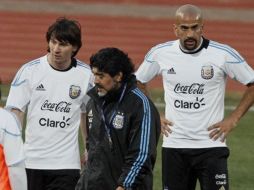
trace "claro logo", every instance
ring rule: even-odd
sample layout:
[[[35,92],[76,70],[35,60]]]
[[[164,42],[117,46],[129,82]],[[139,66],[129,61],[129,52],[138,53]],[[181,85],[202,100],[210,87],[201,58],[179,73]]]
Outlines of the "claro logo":
[[[64,127],[71,125],[67,122],[69,122],[70,118],[65,118],[65,117],[64,115],[62,121],[58,121],[52,120],[48,118],[40,118],[39,120],[39,124],[42,126],[57,128],[57,127],[64,128],[66,128]]]
[[[200,98],[196,98],[196,101],[190,102],[192,101],[176,100],[175,99],[174,105],[176,108],[189,109],[199,109],[200,107],[205,105],[204,101],[203,103],[204,98],[198,99]]]

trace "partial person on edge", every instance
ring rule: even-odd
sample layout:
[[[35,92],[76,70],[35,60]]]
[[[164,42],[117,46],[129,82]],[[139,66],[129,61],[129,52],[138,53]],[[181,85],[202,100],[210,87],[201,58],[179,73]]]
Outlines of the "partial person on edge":
[[[25,162],[25,156],[23,148],[23,143],[20,123],[17,117],[12,113],[7,110],[0,107],[0,190],[27,190],[27,178],[26,174],[24,160]]]

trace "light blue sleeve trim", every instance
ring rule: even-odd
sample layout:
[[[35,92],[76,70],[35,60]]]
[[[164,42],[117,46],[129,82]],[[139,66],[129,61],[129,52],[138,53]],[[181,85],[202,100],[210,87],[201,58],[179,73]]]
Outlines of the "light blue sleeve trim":
[[[149,57],[156,51],[163,48],[172,46],[174,41],[171,41],[161,44],[158,45],[153,48],[149,51],[145,57],[145,60],[148,62],[153,63],[157,61],[149,60]]]
[[[149,150],[148,152],[149,147],[150,137],[151,112],[149,102],[147,98],[138,88],[135,89],[131,91],[138,96],[142,100],[144,109],[144,116],[142,121],[141,132],[140,151],[138,156],[130,170],[123,184],[124,186],[128,188],[132,186],[142,166],[145,162],[148,156]]]
[[[236,64],[240,64],[246,61],[239,55],[233,51],[233,49],[228,46],[222,45],[211,41],[209,45],[209,46],[225,51],[230,54],[230,55],[236,59],[235,63],[234,61],[227,62],[225,63]]]
[[[19,86],[27,81],[26,79],[21,81],[20,80],[21,76],[26,68],[30,67],[34,65],[36,65],[40,63],[40,59],[35,59],[37,60],[34,60],[22,66],[21,69],[20,69],[15,77],[14,81],[12,82],[11,86]]]

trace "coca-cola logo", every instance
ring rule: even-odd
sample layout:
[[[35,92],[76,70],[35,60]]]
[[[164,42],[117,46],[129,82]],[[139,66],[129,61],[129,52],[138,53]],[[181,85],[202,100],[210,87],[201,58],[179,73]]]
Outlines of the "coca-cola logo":
[[[203,94],[204,92],[204,86],[205,86],[204,84],[194,83],[190,85],[182,85],[179,83],[177,83],[174,89],[175,94],[176,93],[189,94]]]
[[[42,104],[41,109],[42,110],[46,110],[50,111],[59,112],[69,113],[71,109],[70,107],[72,103],[63,101],[56,103],[52,103],[47,100]]]

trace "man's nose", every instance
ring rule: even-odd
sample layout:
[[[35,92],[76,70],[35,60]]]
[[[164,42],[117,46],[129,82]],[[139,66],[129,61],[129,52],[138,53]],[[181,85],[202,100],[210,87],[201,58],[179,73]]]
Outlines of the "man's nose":
[[[54,53],[55,52],[57,52],[61,49],[60,48],[59,44],[55,44],[53,48]]]
[[[99,77],[97,76],[94,77],[94,82],[95,84],[99,84]]]
[[[194,36],[194,32],[190,27],[187,31],[187,37],[193,37]]]

